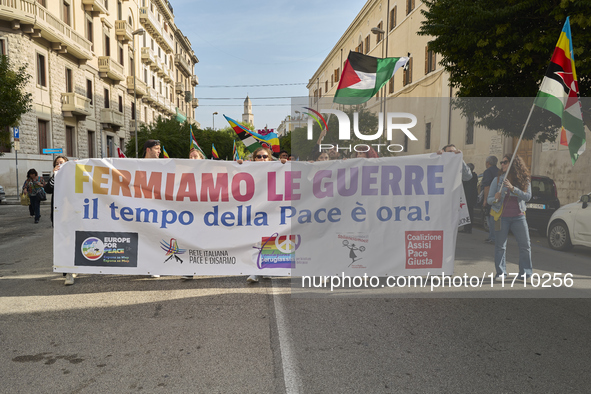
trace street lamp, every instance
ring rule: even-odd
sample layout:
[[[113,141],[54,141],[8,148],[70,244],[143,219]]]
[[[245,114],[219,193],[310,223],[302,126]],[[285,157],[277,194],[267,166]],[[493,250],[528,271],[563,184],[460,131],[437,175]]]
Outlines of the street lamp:
[[[146,31],[142,28],[132,31],[133,43],[133,59],[134,63],[132,69],[134,84],[134,116],[135,120],[134,124],[135,128],[134,136],[135,140],[135,154],[136,160],[138,157],[138,129],[137,125],[138,123],[137,108],[136,85],[136,75],[135,71],[136,65],[135,37],[137,35],[143,35]]]
[[[219,112],[213,112],[212,117],[212,128],[215,132],[215,115],[219,114],[217,113]]]

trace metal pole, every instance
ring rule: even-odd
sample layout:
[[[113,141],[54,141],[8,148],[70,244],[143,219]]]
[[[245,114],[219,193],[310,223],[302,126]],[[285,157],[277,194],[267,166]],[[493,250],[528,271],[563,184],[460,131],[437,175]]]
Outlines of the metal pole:
[[[135,123],[134,121],[135,131],[134,135],[135,143],[135,154],[136,160],[138,157],[138,137],[137,126],[138,122],[137,109],[136,84],[136,75],[135,71],[136,63],[135,59],[136,55],[135,46],[135,35],[133,35],[133,54],[134,56],[133,61],[134,63],[132,69],[134,84],[134,113]]]
[[[215,132],[215,114],[216,113],[212,114],[212,128]]]
[[[18,172],[18,150],[15,149],[15,153],[16,167],[16,179],[17,195],[20,195],[19,185]]]

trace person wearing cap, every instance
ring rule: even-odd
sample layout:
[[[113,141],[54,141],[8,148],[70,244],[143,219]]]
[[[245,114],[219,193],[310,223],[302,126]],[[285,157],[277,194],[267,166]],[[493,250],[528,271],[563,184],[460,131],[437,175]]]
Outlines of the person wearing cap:
[[[159,140],[149,139],[144,144],[144,158],[149,159],[158,159],[160,155],[161,149],[160,142]],[[159,275],[151,275],[151,277],[155,278],[159,278],[161,276]]]
[[[149,139],[144,144],[144,158],[148,159],[152,159],[159,158],[161,151],[160,141],[159,140]]]

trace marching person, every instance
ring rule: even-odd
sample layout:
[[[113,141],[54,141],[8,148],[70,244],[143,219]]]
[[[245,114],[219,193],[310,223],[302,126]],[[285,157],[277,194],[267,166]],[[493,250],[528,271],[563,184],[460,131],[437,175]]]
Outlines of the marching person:
[[[161,149],[160,141],[158,140],[150,139],[146,141],[145,142],[143,147],[144,153],[144,158],[149,159],[157,159],[160,157]],[[150,276],[153,278],[159,278],[160,276],[161,275],[154,274]]]
[[[490,244],[494,244],[495,242],[494,220],[490,214],[490,206],[487,201],[488,194],[490,189],[490,186],[493,180],[497,175],[499,170],[497,166],[498,160],[496,156],[492,155],[487,157],[485,163],[486,169],[483,173],[481,184],[481,188],[483,188],[483,201],[482,203],[489,229],[489,236],[483,241]]]
[[[467,164],[470,169],[472,173],[472,178],[468,181],[463,181],[463,186],[470,219],[470,223],[463,226],[463,228],[460,232],[471,234],[472,232],[472,227],[474,212],[474,207],[476,204],[478,197],[477,182],[478,184],[478,175],[474,172],[474,168],[475,168],[473,163],[469,163]]]
[[[495,280],[506,278],[506,244],[509,231],[513,233],[518,244],[519,252],[519,278],[526,280],[532,275],[531,246],[527,222],[525,216],[526,202],[530,200],[532,195],[530,174],[524,162],[520,157],[516,156],[507,175],[507,170],[513,154],[506,154],[501,162],[501,168],[499,174],[492,181],[486,201],[492,206],[492,211],[501,212],[500,221],[495,223],[495,263],[496,273]]]
[[[37,171],[33,168],[27,171],[27,178],[23,186],[23,190],[29,195],[34,216],[34,223],[38,224],[41,216],[40,212],[41,193],[45,193],[44,188],[45,183],[43,178],[38,176]]]

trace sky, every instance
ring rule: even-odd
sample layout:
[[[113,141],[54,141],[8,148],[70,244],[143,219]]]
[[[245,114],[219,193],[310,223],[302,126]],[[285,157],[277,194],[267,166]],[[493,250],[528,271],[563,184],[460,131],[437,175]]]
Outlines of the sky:
[[[296,0],[286,1],[282,0],[238,1],[230,0],[206,1],[184,0],[169,0],[174,10],[175,23],[188,38],[199,61],[195,68],[199,83],[195,91],[195,97],[199,99],[199,104],[194,116],[204,129],[212,126],[213,121],[216,129],[229,127],[222,114],[239,121],[242,119],[244,101],[247,95],[252,99],[255,128],[260,129],[266,127],[276,129],[284,118],[290,114],[290,97],[308,96],[307,83],[365,4],[367,0],[326,0],[322,1]],[[288,84],[283,86],[238,86],[243,85],[275,85]],[[258,99],[263,97],[287,97],[283,99]]]

